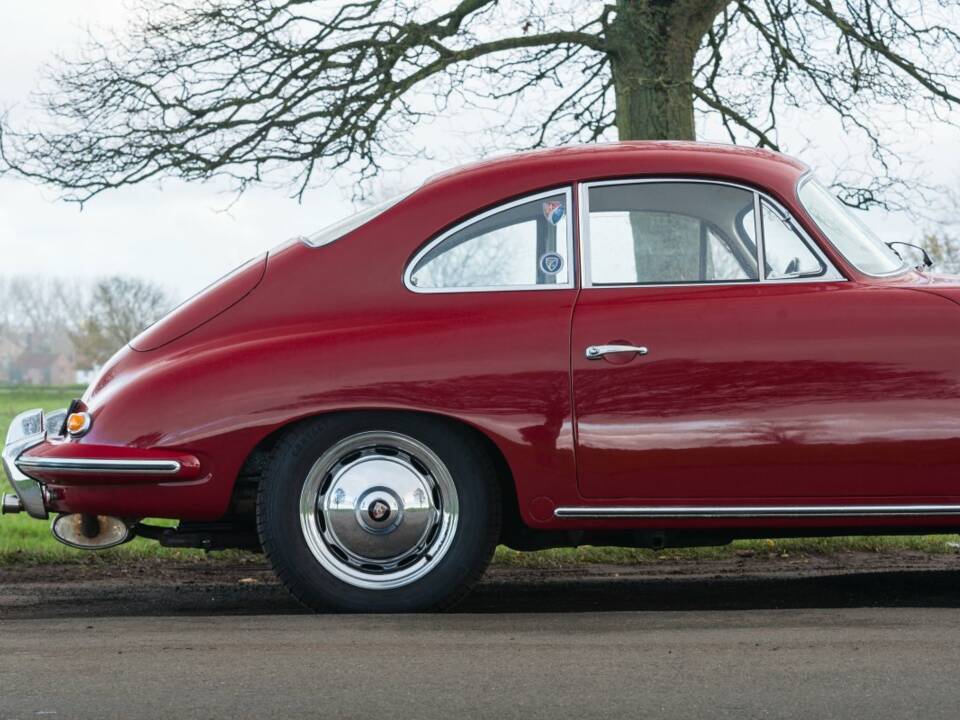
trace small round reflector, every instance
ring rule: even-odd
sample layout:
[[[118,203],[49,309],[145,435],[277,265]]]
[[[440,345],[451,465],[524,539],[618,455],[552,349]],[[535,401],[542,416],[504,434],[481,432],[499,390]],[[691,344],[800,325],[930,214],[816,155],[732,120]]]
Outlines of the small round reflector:
[[[91,418],[89,414],[85,412],[78,412],[70,414],[67,418],[66,425],[67,432],[72,436],[80,436],[86,433],[89,429],[91,425]]]

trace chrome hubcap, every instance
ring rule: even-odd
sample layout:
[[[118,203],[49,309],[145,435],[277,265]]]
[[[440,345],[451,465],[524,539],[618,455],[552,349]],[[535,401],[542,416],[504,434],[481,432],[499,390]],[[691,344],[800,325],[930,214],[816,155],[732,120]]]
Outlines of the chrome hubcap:
[[[304,484],[300,504],[302,529],[309,548],[324,568],[340,579],[358,587],[384,589],[399,587],[413,582],[430,571],[448,551],[454,537],[459,511],[455,485],[445,465],[429,448],[413,438],[398,433],[382,431],[357,434],[337,443],[314,464]]]

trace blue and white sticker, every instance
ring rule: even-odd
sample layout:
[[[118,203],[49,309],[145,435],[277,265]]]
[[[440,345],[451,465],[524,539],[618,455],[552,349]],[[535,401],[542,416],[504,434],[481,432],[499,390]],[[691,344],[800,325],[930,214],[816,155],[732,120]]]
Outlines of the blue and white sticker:
[[[563,269],[564,261],[562,256],[555,252],[547,252],[540,257],[539,266],[543,273],[549,275],[556,275]]]
[[[565,213],[564,203],[560,201],[545,201],[543,204],[543,213],[545,217],[551,224],[556,225],[561,221]]]

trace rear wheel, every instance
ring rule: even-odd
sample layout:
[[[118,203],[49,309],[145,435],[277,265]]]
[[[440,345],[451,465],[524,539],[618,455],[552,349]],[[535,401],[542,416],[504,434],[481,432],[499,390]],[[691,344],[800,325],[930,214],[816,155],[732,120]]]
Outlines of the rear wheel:
[[[447,608],[463,597],[483,572],[493,552],[499,531],[500,506],[494,466],[483,446],[469,431],[430,417],[364,412],[318,419],[298,426],[278,445],[260,487],[257,506],[259,531],[264,550],[280,579],[299,600],[311,608],[374,612],[419,611]]]

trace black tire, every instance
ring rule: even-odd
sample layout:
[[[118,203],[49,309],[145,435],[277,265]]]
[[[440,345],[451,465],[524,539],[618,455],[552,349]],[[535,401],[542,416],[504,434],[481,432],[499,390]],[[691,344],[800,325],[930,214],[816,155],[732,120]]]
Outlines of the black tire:
[[[303,422],[291,429],[275,448],[260,485],[257,501],[257,525],[264,552],[279,579],[301,604],[316,611],[377,612],[416,612],[446,610],[462,600],[481,576],[492,557],[500,532],[501,508],[496,466],[482,442],[471,431],[437,418],[402,413],[366,411],[332,415]],[[372,432],[399,433],[427,447],[443,463],[455,487],[458,506],[457,520],[442,555],[437,551],[438,560],[425,552],[423,563],[434,563],[425,574],[399,587],[360,588],[351,578],[340,577],[328,568],[331,559],[318,556],[315,540],[308,540],[309,529],[301,522],[301,493],[307,496],[311,489],[304,489],[315,463],[352,439]]]

